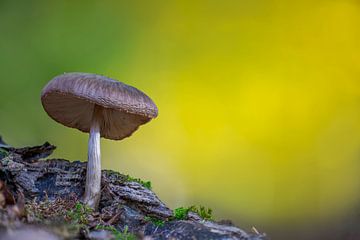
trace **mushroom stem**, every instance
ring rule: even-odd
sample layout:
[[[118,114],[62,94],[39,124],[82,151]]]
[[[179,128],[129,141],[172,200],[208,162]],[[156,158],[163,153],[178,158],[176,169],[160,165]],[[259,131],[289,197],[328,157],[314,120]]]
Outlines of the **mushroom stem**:
[[[97,107],[95,106],[93,114],[89,137],[88,148],[88,158],[87,169],[85,190],[84,201],[88,206],[96,210],[98,206],[100,200],[101,180],[101,167],[100,144],[100,126],[97,111]]]

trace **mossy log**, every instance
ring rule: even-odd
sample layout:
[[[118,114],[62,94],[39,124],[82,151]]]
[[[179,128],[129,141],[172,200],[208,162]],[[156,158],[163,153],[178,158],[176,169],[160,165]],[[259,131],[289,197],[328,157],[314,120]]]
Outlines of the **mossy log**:
[[[157,197],[155,193],[138,182],[130,180],[128,176],[112,171],[102,170],[102,194],[98,212],[86,212],[77,219],[71,219],[71,213],[80,200],[84,192],[84,188],[86,172],[86,162],[72,161],[61,159],[46,159],[56,147],[48,143],[39,146],[20,148],[14,148],[0,141],[0,239],[119,239],[134,239],[127,235],[121,235],[125,230],[136,239],[227,239],[258,240],[265,239],[265,235],[256,232],[248,233],[233,225],[228,221],[217,222],[203,219],[195,213],[191,212],[185,219],[179,220],[173,218],[173,212]],[[157,224],[148,219],[155,219],[162,224]],[[101,229],[95,226],[106,226]]]

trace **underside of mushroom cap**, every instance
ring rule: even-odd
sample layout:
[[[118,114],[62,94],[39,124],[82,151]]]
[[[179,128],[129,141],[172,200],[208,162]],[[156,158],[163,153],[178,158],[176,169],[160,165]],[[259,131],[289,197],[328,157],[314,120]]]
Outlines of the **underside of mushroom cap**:
[[[89,132],[94,111],[95,105],[99,116],[101,137],[116,140],[122,139],[131,135],[140,125],[144,124],[157,116],[158,112],[156,105],[149,97],[139,90],[123,83],[100,75],[84,73],[67,73],[56,77],[45,86],[41,94],[41,100],[44,108],[48,115],[58,122],[66,126],[79,129],[84,132]]]

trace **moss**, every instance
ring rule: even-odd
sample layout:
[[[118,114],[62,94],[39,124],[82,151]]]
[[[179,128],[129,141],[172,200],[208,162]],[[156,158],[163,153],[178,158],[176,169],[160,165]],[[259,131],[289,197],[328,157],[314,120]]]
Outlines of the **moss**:
[[[187,219],[188,215],[188,214],[190,211],[196,213],[204,220],[212,220],[212,209],[210,208],[206,208],[203,206],[195,207],[197,206],[192,206],[188,207],[181,207],[174,209],[173,214],[173,218],[177,220],[183,220]]]
[[[204,220],[213,220],[212,215],[212,210],[211,208],[207,208],[203,206],[191,206],[189,207],[180,207],[173,210],[173,216],[168,220],[186,220],[188,217],[189,212],[193,212],[197,214]],[[153,224],[157,226],[164,226],[165,222],[164,220],[163,220],[148,216],[147,215],[144,219],[144,220],[152,223]]]
[[[116,171],[109,169],[105,170],[105,173],[109,175],[113,175],[121,179],[125,179],[126,177],[126,175],[124,175]]]
[[[118,182],[120,183],[127,182],[136,182],[140,184],[144,187],[150,190],[152,189],[152,186],[151,181],[145,181],[139,178],[136,178],[129,175],[124,175],[115,171],[111,170],[106,170],[106,171],[108,174],[116,176],[118,178]]]
[[[135,235],[129,232],[128,231],[128,226],[125,226],[123,231],[122,232],[118,230],[114,227],[113,226],[97,225],[95,229],[100,230],[105,230],[111,232],[111,233],[116,240],[135,240],[137,239]]]
[[[212,210],[211,208],[207,208],[203,206],[198,206],[200,207],[194,207],[190,210],[198,214],[202,219],[207,220],[213,220],[212,215]]]
[[[173,210],[173,217],[177,220],[183,220],[187,218],[189,212],[191,207],[185,208],[187,207],[180,207]]]
[[[140,184],[146,188],[150,190],[152,189],[151,182],[152,181],[144,181],[139,178],[135,178],[128,175],[126,175],[127,179],[126,177],[126,181],[132,182],[136,182]]]
[[[69,198],[65,199],[58,198],[50,202],[46,197],[44,201],[37,201],[36,198],[32,201],[26,203],[25,207],[27,216],[26,219],[28,223],[35,224],[40,224],[46,226],[50,230],[65,239],[77,239],[81,230],[83,229],[87,230],[88,229],[87,225],[84,225],[85,219],[80,213],[81,211],[77,200],[75,196],[69,196]]]
[[[9,151],[3,148],[0,148],[0,157],[1,159],[7,157],[9,155]]]
[[[71,195],[66,199],[58,198],[50,202],[46,197],[43,201],[37,201],[36,197],[32,202],[27,202],[25,206],[29,221],[32,222],[36,222],[39,220],[41,221],[45,219],[54,219],[61,218],[64,220],[64,216],[66,217],[68,212],[72,211],[77,203],[77,199],[75,195]]]
[[[144,218],[145,221],[150,222],[156,226],[164,226],[165,222],[164,220],[158,219],[153,217],[147,216]]]
[[[79,202],[77,202],[72,210],[69,210],[66,214],[66,218],[72,222],[72,223],[84,225],[88,224],[88,219],[89,215],[93,212],[93,210],[85,204],[83,204]]]

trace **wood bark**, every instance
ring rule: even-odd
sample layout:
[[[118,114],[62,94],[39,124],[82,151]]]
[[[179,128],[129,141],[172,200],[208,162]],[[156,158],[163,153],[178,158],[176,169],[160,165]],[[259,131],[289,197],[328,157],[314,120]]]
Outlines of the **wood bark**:
[[[144,187],[140,183],[128,180],[127,176],[110,170],[103,170],[101,180],[101,197],[97,216],[101,216],[101,221],[110,224],[120,231],[126,227],[140,239],[227,239],[260,240],[266,238],[264,234],[248,233],[226,221],[219,222],[202,220],[197,214],[191,212],[185,220],[174,220],[172,211],[158,198],[154,192]],[[52,159],[42,160],[49,156],[56,147],[48,143],[39,146],[20,148],[13,148],[0,141],[0,180],[4,182],[8,190],[15,198],[28,204],[35,201],[41,202],[45,199],[50,202],[74,196],[80,199],[83,195],[86,176],[86,162],[72,161],[61,159]],[[6,216],[10,211],[1,210],[0,204],[0,227],[4,232],[1,236],[5,236],[9,229],[16,233],[28,231],[27,239],[31,239],[31,232],[38,232],[38,240],[42,230],[47,239],[61,239],[67,238],[56,234],[41,224],[34,225],[26,220],[17,220],[16,217]],[[109,239],[100,233],[90,225],[88,233],[81,233],[76,237],[72,237],[67,239],[81,238],[88,239]],[[146,220],[149,217],[165,221],[162,226],[158,226]],[[51,238],[46,234],[52,234],[53,238]],[[8,239],[15,239],[9,235]]]

